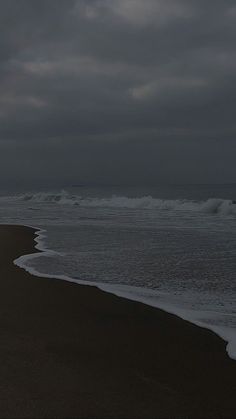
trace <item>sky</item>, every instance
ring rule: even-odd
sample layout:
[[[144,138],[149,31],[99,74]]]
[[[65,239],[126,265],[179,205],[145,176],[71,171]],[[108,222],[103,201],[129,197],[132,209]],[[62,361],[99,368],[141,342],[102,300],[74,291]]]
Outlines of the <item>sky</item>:
[[[90,184],[153,185],[163,183],[215,183],[236,182],[236,3],[230,0],[19,0],[0,0],[0,186],[34,184],[58,185],[82,183]]]

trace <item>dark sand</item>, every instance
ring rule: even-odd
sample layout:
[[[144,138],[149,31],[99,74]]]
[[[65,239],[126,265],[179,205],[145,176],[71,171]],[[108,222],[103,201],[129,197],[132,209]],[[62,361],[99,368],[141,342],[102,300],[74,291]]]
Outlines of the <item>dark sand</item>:
[[[212,333],[159,310],[107,294],[95,288],[76,285],[57,280],[34,277],[14,265],[12,261],[17,257],[34,251],[34,230],[19,226],[0,226],[0,331],[1,335],[0,356],[0,417],[59,418],[77,417],[84,418],[236,418],[236,362],[228,358],[225,349],[225,343]]]

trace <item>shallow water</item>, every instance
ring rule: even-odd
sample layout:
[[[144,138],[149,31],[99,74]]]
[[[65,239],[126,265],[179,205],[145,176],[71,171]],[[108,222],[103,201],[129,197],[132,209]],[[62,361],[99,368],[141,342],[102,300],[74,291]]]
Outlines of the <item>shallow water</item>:
[[[231,343],[228,347],[231,356],[236,357],[236,346],[234,342],[236,334],[236,304],[235,300],[236,282],[236,206],[233,201],[236,194],[236,185],[199,185],[195,186],[183,185],[163,187],[153,188],[72,188],[62,191],[31,192],[24,191],[10,196],[5,193],[0,199],[0,215],[2,222],[27,224],[47,230],[45,235],[40,244],[57,252],[30,259],[24,257],[24,264],[40,273],[73,278],[75,281],[100,284],[101,288],[166,309],[192,321],[214,330]]]

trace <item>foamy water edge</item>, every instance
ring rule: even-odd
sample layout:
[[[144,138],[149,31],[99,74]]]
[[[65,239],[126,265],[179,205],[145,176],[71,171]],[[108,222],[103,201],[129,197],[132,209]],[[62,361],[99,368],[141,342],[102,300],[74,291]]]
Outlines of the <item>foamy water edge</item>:
[[[32,228],[35,232],[35,236],[34,241],[36,242],[35,249],[39,250],[39,252],[20,256],[12,262],[22,269],[37,277],[41,277],[62,280],[80,285],[93,286],[105,292],[110,293],[119,297],[138,302],[143,303],[152,307],[160,309],[170,314],[176,315],[178,317],[202,328],[210,330],[216,334],[226,342],[226,351],[231,359],[236,360],[236,335],[233,329],[206,324],[194,318],[193,315],[194,311],[190,310],[182,309],[153,299],[167,294],[149,289],[139,287],[122,285],[119,284],[115,285],[101,283],[90,281],[79,280],[65,275],[56,275],[41,273],[34,268],[26,265],[26,262],[41,256],[50,256],[58,255],[58,253],[46,247],[45,242],[46,230],[29,225],[22,225],[25,227]],[[204,314],[204,312],[197,312]]]

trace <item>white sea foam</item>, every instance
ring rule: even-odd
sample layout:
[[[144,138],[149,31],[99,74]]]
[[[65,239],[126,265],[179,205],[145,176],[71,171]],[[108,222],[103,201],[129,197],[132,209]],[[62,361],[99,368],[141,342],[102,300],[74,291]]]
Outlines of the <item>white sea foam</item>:
[[[1,197],[0,200],[4,200],[9,199],[13,200],[34,202],[41,203],[53,203],[61,205],[70,205],[83,207],[106,208],[113,208],[142,209],[176,211],[202,213],[224,215],[236,215],[236,202],[229,199],[210,198],[205,201],[193,201],[184,199],[182,200],[163,199],[155,198],[149,195],[140,197],[132,198],[124,196],[118,196],[114,195],[106,198],[92,197],[83,197],[79,195],[73,195],[63,190],[59,193],[49,193],[43,192],[31,194],[24,194],[13,197]]]
[[[202,320],[203,319],[207,318],[208,312],[204,311],[185,309],[178,307],[170,302],[168,294],[154,290],[140,287],[130,286],[117,284],[115,285],[99,283],[91,281],[85,281],[76,279],[63,275],[52,275],[38,272],[35,268],[29,266],[27,263],[31,259],[39,257],[43,254],[45,256],[52,256],[56,253],[45,246],[45,230],[38,230],[37,228],[30,226],[26,226],[36,229],[36,244],[35,248],[41,252],[21,256],[14,261],[15,265],[19,266],[35,276],[38,276],[46,278],[51,278],[68,281],[82,285],[94,286],[106,292],[111,293],[119,297],[126,298],[130,300],[141,302],[150,306],[161,309],[171,314],[173,314],[198,326],[211,330],[223,339],[226,343],[226,349],[229,357],[236,360],[236,333],[235,329],[208,323]]]

